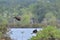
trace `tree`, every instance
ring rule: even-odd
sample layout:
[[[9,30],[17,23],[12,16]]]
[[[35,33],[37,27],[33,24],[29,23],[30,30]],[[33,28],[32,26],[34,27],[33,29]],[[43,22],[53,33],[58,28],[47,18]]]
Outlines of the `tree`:
[[[44,24],[49,25],[56,26],[56,22],[57,22],[55,13],[51,12],[49,12],[45,14],[45,17],[43,21],[41,22]]]
[[[22,9],[21,9],[23,14],[20,16],[22,17],[21,22],[23,24],[30,24],[30,18],[33,17],[32,14],[28,9],[24,8]]]

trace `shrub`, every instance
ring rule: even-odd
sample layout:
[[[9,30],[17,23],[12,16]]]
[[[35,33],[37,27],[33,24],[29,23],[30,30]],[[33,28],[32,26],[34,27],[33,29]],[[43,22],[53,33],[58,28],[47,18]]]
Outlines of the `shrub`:
[[[52,40],[59,39],[60,37],[60,33],[59,29],[55,28],[57,27],[50,26],[48,26],[46,27],[41,30],[37,32],[36,36],[31,36],[33,37],[29,40]]]

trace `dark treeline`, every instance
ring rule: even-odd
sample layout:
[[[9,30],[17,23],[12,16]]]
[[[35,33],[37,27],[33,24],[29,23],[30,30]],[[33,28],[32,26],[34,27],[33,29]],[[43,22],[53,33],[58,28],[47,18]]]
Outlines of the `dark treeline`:
[[[27,24],[31,24],[40,23],[44,23],[51,24],[51,23],[54,19],[54,23],[55,21],[60,19],[60,15],[59,17],[60,13],[60,8],[59,3],[60,5],[60,0],[0,0],[0,24],[7,24],[11,23],[16,24],[25,24],[23,25]],[[21,17],[21,21],[19,22],[15,19],[13,18],[16,16]],[[47,22],[46,23],[46,21],[47,21]]]

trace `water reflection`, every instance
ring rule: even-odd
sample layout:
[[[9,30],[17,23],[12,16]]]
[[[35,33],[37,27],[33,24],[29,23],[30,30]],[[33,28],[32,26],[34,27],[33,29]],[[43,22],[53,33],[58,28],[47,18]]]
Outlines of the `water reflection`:
[[[37,29],[35,28],[13,28],[11,29],[12,33],[11,35],[10,33],[11,38],[15,40],[27,40],[31,38],[31,37],[37,35],[35,34],[30,34],[32,33],[34,29]],[[42,29],[41,28],[37,28],[38,31]]]

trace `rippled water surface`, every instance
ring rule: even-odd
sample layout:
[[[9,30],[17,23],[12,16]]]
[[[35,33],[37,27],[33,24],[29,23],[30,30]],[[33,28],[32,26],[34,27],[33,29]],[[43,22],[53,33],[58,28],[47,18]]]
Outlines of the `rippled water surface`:
[[[35,28],[11,28],[12,33],[10,35],[12,39],[17,40],[27,40],[31,38],[31,37],[37,35],[35,34],[30,34],[32,33],[34,29],[37,29]],[[42,29],[41,28],[37,28],[38,31]]]

